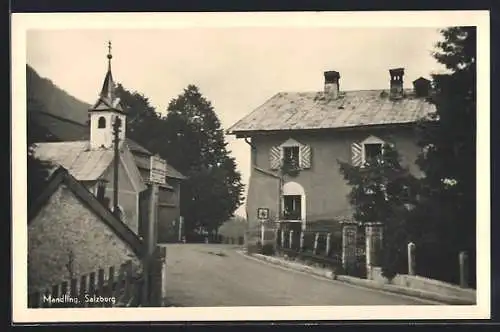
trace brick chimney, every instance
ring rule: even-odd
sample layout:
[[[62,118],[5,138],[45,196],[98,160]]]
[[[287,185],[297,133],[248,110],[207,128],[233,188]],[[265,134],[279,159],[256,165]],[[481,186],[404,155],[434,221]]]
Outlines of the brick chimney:
[[[339,72],[335,71],[325,71],[324,74],[324,90],[325,96],[326,96],[332,99],[337,99],[339,94],[339,82],[340,76]]]
[[[428,97],[431,89],[431,82],[428,80],[422,77],[421,77],[413,81],[414,91],[416,96],[419,97]]]
[[[400,99],[404,97],[403,90],[403,84],[404,68],[395,68],[389,70],[391,79],[390,82],[390,98],[393,99]]]

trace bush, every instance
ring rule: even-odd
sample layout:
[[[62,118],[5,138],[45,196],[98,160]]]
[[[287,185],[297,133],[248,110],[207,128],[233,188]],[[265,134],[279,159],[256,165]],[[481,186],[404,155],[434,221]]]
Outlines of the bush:
[[[261,252],[263,255],[267,255],[269,256],[274,255],[275,251],[274,245],[269,243],[267,243],[262,246]]]
[[[260,241],[258,241],[256,242],[248,243],[247,246],[247,253],[250,254],[261,253],[262,251],[262,245]]]

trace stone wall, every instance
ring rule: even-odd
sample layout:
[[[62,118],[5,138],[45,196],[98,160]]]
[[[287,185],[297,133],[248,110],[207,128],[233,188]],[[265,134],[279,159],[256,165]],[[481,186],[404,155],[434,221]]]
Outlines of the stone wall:
[[[31,222],[28,227],[28,285],[30,293],[71,278],[70,268],[73,272],[73,277],[96,271],[100,268],[116,267],[128,260],[132,260],[134,268],[139,273],[142,269],[142,264],[129,246],[125,243],[92,211],[71,192],[65,185],[61,185]]]
[[[473,302],[476,302],[476,291],[472,289],[467,289],[459,287],[459,286],[436,280],[419,276],[413,276],[405,274],[398,274],[390,282],[383,276],[381,267],[371,267],[371,279],[380,284],[390,284],[403,287],[430,292],[446,296],[460,298],[464,298]]]

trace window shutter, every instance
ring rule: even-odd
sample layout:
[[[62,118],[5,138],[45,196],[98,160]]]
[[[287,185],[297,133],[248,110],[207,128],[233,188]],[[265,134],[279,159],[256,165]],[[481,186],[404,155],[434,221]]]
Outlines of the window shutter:
[[[308,145],[301,145],[300,148],[300,167],[304,169],[308,169],[311,168],[311,147]]]
[[[362,162],[362,145],[358,143],[353,143],[351,144],[352,164],[354,166],[361,166]]]
[[[279,169],[280,165],[281,157],[281,151],[280,147],[276,146],[274,147],[272,147],[270,151],[270,168],[274,170],[275,170]]]

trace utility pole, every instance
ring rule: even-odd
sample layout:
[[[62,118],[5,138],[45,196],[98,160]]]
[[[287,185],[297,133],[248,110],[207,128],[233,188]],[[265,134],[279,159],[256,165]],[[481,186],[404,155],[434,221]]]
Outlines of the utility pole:
[[[118,206],[118,181],[119,159],[119,136],[121,121],[117,115],[113,124],[113,134],[114,138],[113,140],[114,148],[113,171],[114,169],[113,176],[113,213],[117,218],[121,219],[121,218]]]
[[[178,237],[178,241],[181,242],[182,242],[182,238],[183,228],[184,219],[183,216],[180,216],[179,218]]]

